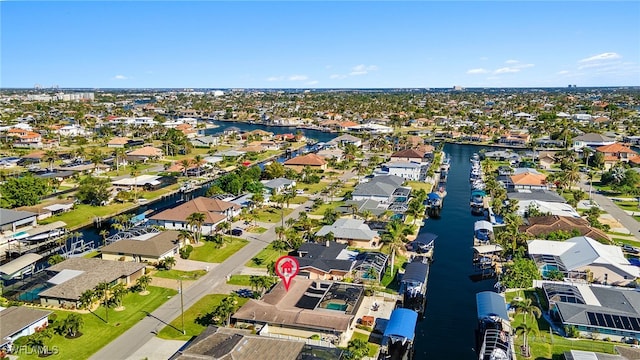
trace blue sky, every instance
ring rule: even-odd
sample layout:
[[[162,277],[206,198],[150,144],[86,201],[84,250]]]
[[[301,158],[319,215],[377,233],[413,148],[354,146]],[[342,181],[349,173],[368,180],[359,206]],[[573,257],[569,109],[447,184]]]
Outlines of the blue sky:
[[[0,1],[1,64],[0,87],[33,87],[35,83],[44,86],[107,88],[171,87],[188,88],[277,88],[452,87],[532,87],[577,85],[582,86],[640,86],[640,1],[586,2],[458,1],[442,2],[430,1],[390,2],[368,1],[341,2],[297,1],[186,2],[158,1],[127,2],[69,1],[64,2]]]

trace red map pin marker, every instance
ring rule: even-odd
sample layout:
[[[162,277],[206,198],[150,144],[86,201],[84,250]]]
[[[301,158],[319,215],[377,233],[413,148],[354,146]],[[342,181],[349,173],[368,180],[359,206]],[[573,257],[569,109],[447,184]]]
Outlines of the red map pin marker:
[[[291,281],[298,273],[300,267],[298,262],[296,258],[289,256],[281,256],[275,263],[275,271],[278,276],[283,280],[286,290],[288,291]]]

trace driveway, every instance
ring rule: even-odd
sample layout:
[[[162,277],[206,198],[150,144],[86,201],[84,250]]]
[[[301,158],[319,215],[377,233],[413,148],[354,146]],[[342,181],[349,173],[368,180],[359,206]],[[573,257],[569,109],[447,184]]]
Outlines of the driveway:
[[[180,296],[174,296],[146,317],[96,353],[90,359],[99,360],[126,359],[134,355],[142,357],[150,357],[154,354],[140,354],[139,349],[144,349],[145,345],[155,337],[155,332],[162,328],[180,315],[181,310],[180,303]],[[243,271],[245,263],[255,256],[272,241],[276,238],[275,226],[271,226],[265,233],[248,237],[249,243],[222,263],[218,265],[183,291],[184,309],[188,309],[205,295],[215,293],[228,293],[229,288],[226,284],[226,276]],[[299,213],[307,206],[311,206],[312,202],[308,201],[295,209],[286,218],[297,218]]]

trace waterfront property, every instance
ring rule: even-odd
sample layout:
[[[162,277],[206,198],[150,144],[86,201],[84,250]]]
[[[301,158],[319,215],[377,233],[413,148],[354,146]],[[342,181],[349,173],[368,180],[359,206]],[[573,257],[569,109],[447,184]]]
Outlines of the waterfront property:
[[[555,270],[560,271],[564,277],[575,279],[581,279],[598,283],[622,286],[628,286],[635,283],[635,279],[640,276],[640,269],[630,264],[619,246],[605,245],[589,237],[582,236],[569,239],[565,241],[533,240],[528,242],[528,254],[536,263],[543,277],[547,276],[550,271]]]
[[[380,247],[380,238],[377,232],[370,229],[368,225],[362,219],[354,219],[342,218],[337,220],[331,225],[324,225],[315,235],[318,237],[323,237],[329,233],[333,234],[335,241],[352,246],[369,249]]]
[[[536,281],[535,286],[542,289],[548,302],[551,319],[565,326],[575,326],[581,335],[587,337],[600,336],[609,338],[615,341],[631,341],[640,339],[640,293],[634,290],[616,287],[608,287],[576,283],[568,283],[545,281]]]
[[[102,255],[102,259],[117,261],[130,261],[137,262],[156,263],[165,258],[177,256],[179,251],[183,244],[178,238],[179,231],[170,230],[159,233],[154,232],[116,241],[100,249]]]
[[[199,197],[187,202],[161,212],[150,217],[150,224],[158,225],[168,229],[177,230],[190,229],[187,219],[191,213],[203,213],[205,217],[205,221],[202,225],[201,230],[202,234],[209,234],[213,233],[218,225],[239,214],[241,209],[240,205],[222,200],[203,197]]]
[[[355,316],[362,302],[364,289],[361,285],[313,280],[297,277],[292,280],[287,292],[282,281],[278,284],[260,300],[251,299],[232,316],[238,326],[247,325],[255,325],[258,334],[278,334],[306,338],[319,334],[336,342],[340,342],[344,333],[353,325]]]
[[[313,169],[322,170],[327,170],[327,164],[326,160],[322,157],[313,153],[297,156],[284,162],[284,166],[292,169],[297,172],[301,172],[307,166]]]
[[[28,275],[32,274],[35,269],[36,262],[43,258],[41,255],[33,253],[27,253],[1,266],[0,267],[0,277],[3,281],[21,278]]]
[[[505,298],[501,295],[491,291],[484,291],[476,294],[477,311],[478,327],[476,331],[476,347],[478,355],[478,359],[483,360],[495,359],[508,360],[516,360],[515,349],[512,334],[512,330],[509,317],[507,312]]]
[[[384,331],[380,350],[384,359],[405,358],[413,359],[413,346],[418,315],[415,311],[409,309],[397,308],[392,313]]]
[[[0,208],[0,229],[3,233],[0,237],[0,246],[6,244],[14,239],[22,231],[21,229],[31,226],[36,226],[36,224],[38,214],[32,212],[11,210],[2,208]]]
[[[540,238],[551,233],[561,231],[570,234],[576,232],[581,236],[585,236],[603,242],[609,242],[610,238],[604,231],[591,227],[589,223],[586,219],[579,217],[573,217],[554,215],[547,215],[545,216],[528,217],[524,219],[524,224],[519,228],[520,232],[529,234],[536,238]]]
[[[34,334],[39,329],[48,326],[48,317],[53,311],[42,310],[30,308],[23,306],[14,306],[6,308],[0,307],[0,350],[11,350],[13,344],[18,338]]]
[[[373,200],[385,204],[393,203],[393,194],[406,180],[398,176],[390,175],[384,175],[382,176],[376,176],[372,178],[367,182],[359,183],[354,189],[352,193],[352,200],[358,201],[365,200]]]
[[[311,279],[334,280],[341,280],[350,275],[353,268],[357,252],[347,250],[347,244],[343,244],[332,241],[326,241],[324,244],[304,242],[296,251],[298,256],[297,259],[300,266],[300,276],[305,276]]]
[[[48,279],[45,287],[41,289],[38,295],[42,305],[46,305],[74,309],[80,305],[79,300],[83,292],[94,288],[99,284],[105,282],[111,285],[121,283],[128,287],[135,283],[136,279],[145,274],[145,265],[140,263],[104,260],[93,258],[89,259],[76,256],[48,268],[47,273],[53,275]]]

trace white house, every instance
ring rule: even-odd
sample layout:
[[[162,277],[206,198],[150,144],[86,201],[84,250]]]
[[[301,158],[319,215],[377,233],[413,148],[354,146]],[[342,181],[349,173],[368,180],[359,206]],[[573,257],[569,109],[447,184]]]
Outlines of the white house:
[[[420,180],[421,171],[422,167],[421,164],[413,162],[392,161],[384,164],[382,166],[383,171],[389,174],[401,177],[407,180],[418,181]]]
[[[8,308],[4,308],[0,307],[0,332],[0,349],[11,350],[14,341],[21,337],[31,335],[35,333],[37,328],[41,328],[48,325],[48,317],[53,311],[40,310],[21,306],[13,306]]]

